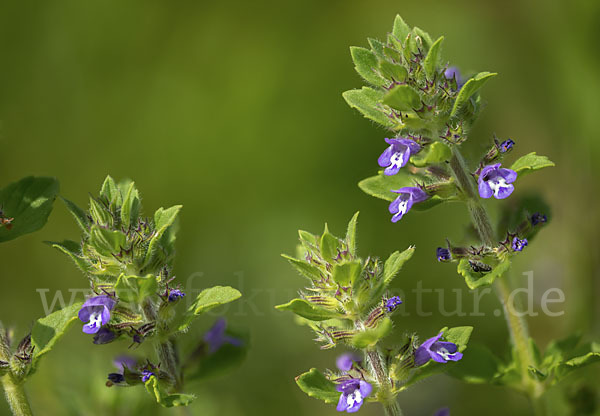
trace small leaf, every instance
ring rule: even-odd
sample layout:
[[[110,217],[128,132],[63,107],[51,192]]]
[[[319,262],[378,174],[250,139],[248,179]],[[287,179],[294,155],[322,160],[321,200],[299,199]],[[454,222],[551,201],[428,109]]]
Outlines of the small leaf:
[[[431,37],[427,32],[420,28],[415,26],[412,31],[413,34],[421,38],[423,46],[427,52],[432,46],[433,42]]]
[[[337,238],[331,234],[326,230],[321,237],[320,244],[320,248],[321,254],[326,261],[331,262],[338,256],[338,248],[339,242]]]
[[[52,313],[43,318],[38,319],[34,324],[31,333],[32,344],[34,347],[34,352],[32,360],[31,374],[37,370],[40,358],[51,350],[56,342],[61,338],[71,324],[78,320],[77,315],[83,304],[82,302],[79,302]]]
[[[276,309],[290,311],[304,318],[314,321],[322,321],[337,318],[342,318],[345,316],[337,312],[316,306],[303,299],[296,298],[285,304],[275,306]]]
[[[561,363],[556,367],[555,372],[555,376],[557,380],[563,379],[567,375],[573,371],[580,368],[600,361],[600,348],[596,347],[596,351],[592,351],[583,355],[575,357]]]
[[[468,326],[462,326],[460,327],[454,327],[449,329],[443,328],[438,332],[443,332],[443,337],[446,341],[454,343],[458,346],[458,351],[462,352],[466,348],[474,327]]]
[[[133,225],[139,214],[140,206],[139,192],[135,187],[135,183],[131,182],[128,187],[121,209],[121,221],[125,229],[129,229],[130,226]]]
[[[384,126],[389,128],[394,126],[395,124],[388,116],[385,112],[381,104],[384,92],[367,87],[360,89],[350,90],[343,93],[343,97],[349,106],[356,109],[363,114],[363,116]]]
[[[427,75],[432,78],[437,71],[441,57],[441,47],[444,37],[442,36],[436,40],[436,41],[431,47],[424,61],[423,65]]]
[[[122,248],[125,248],[126,242],[126,237],[124,233],[118,230],[110,230],[94,224],[91,228],[90,233],[90,243],[96,250],[100,254],[106,256],[112,256],[112,255],[120,252]]]
[[[75,219],[80,228],[87,234],[91,225],[88,217],[84,210],[71,201],[65,198],[61,197],[60,198],[64,203],[67,208],[71,213]]]
[[[144,264],[149,264],[161,239],[166,232],[174,223],[183,205],[177,205],[169,208],[168,209],[160,208],[156,211],[154,216],[155,234],[150,241],[146,255]]]
[[[501,277],[510,267],[511,263],[509,259],[504,259],[494,266],[493,266],[492,270],[486,273],[479,272],[475,272],[467,259],[462,258],[460,261],[457,268],[458,273],[463,276],[468,287],[472,290],[477,288],[491,285],[495,279]]]
[[[153,275],[149,274],[145,276],[132,276],[120,275],[115,286],[115,290],[119,298],[129,302],[137,302],[139,303],[147,297],[156,293],[158,289],[158,285],[157,278]]]
[[[350,262],[341,264],[335,264],[332,271],[332,278],[335,282],[344,287],[351,286],[354,281],[359,277],[362,270],[362,265],[360,261],[354,261]]]
[[[453,108],[451,112],[451,116],[455,116],[460,109],[485,83],[489,79],[497,75],[497,73],[481,72],[476,75],[467,81],[462,87],[455,101]]]
[[[439,163],[443,162],[451,158],[451,151],[449,147],[445,144],[441,142],[434,142],[421,151],[415,155],[411,157],[410,161],[416,166],[421,167]]]
[[[408,111],[420,108],[421,106],[421,100],[418,92],[408,85],[404,84],[401,85],[397,85],[386,93],[383,99],[383,103],[399,111]]]
[[[174,332],[181,331],[185,331],[196,317],[216,307],[229,303],[238,299],[241,297],[241,293],[237,290],[228,286],[213,286],[215,287],[205,289],[200,293],[189,308],[185,312],[182,316],[178,318],[176,323],[171,326],[178,329]]]
[[[42,228],[45,224],[52,210],[54,201],[59,190],[59,184],[57,180],[53,178],[43,177],[27,177],[13,183],[0,190],[0,210],[2,210],[4,218],[14,218],[9,226],[0,226],[0,242],[5,242],[26,234],[34,232]]]
[[[289,261],[292,266],[301,274],[306,277],[312,280],[320,280],[322,276],[320,270],[316,267],[311,265],[304,261],[282,254],[282,257]]]
[[[111,208],[116,208],[122,204],[122,196],[119,188],[116,184],[112,177],[109,174],[105,179],[101,188],[100,193],[100,197],[104,199],[108,203]]]
[[[356,229],[359,212],[356,212],[348,224],[346,236],[346,243],[348,247],[348,250],[352,256],[356,256],[357,252],[356,239]]]
[[[363,330],[357,333],[352,337],[351,342],[354,347],[360,349],[367,348],[371,348],[375,346],[379,341],[390,333],[393,327],[392,321],[388,318],[384,318],[378,325],[376,328]]]
[[[406,68],[399,64],[395,64],[388,61],[381,61],[379,64],[379,68],[382,75],[389,79],[393,79],[394,81],[401,82],[405,81],[408,75]]]
[[[400,15],[396,15],[394,22],[392,34],[400,41],[403,42],[411,30],[410,28],[405,22]]]
[[[415,186],[415,183],[419,181],[421,177],[414,175],[412,175],[403,170],[392,176],[381,174],[363,180],[358,184],[361,190],[369,195],[388,201],[394,201],[398,196],[398,194],[392,192],[392,190],[397,190],[403,187]]]
[[[386,261],[384,265],[383,280],[384,284],[388,286],[403,266],[405,262],[411,258],[415,251],[415,247],[411,246],[402,252],[397,251],[391,254]]]
[[[171,407],[186,406],[190,404],[194,399],[195,401],[196,396],[189,394],[183,394],[177,393],[173,394],[169,394],[164,391],[158,380],[155,376],[151,376],[145,384],[146,389],[151,396],[155,397],[156,401],[164,407]]]
[[[336,390],[336,384],[329,380],[320,372],[317,369],[313,368],[308,372],[304,373],[295,378],[297,384],[303,392],[304,392],[309,396],[323,401],[330,404],[338,402],[340,397],[341,393]]]
[[[556,165],[545,156],[540,156],[535,153],[537,152],[532,152],[519,158],[518,160],[514,162],[510,169],[516,171],[520,177],[533,171],[547,167],[555,166]]]
[[[71,258],[80,270],[85,273],[89,273],[91,270],[90,264],[88,262],[81,254],[81,246],[77,243],[73,241],[69,240],[65,240],[62,242],[56,242],[46,241],[46,243],[67,255]]]
[[[350,47],[352,59],[355,65],[355,69],[360,76],[368,82],[376,86],[383,86],[387,81],[375,72],[375,68],[378,68],[378,60],[374,53],[367,49],[359,47]]]

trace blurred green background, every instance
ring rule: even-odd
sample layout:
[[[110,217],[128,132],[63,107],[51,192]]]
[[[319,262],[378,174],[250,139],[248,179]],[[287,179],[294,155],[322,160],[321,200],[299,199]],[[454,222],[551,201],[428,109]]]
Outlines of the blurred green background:
[[[445,289],[451,306],[454,288],[465,289],[453,266],[435,263],[434,250],[447,236],[459,241],[469,218],[463,206],[451,205],[409,215],[398,224],[390,223],[386,203],[363,195],[355,183],[377,171],[376,159],[384,147],[385,133],[347,107],[340,93],[362,85],[350,59],[349,45],[366,46],[366,37],[382,37],[390,31],[395,14],[437,36],[445,34],[444,57],[465,71],[491,70],[501,73],[483,89],[488,105],[472,135],[467,152],[480,153],[494,134],[517,141],[515,155],[535,151],[549,156],[558,166],[519,181],[517,193],[540,189],[553,205],[553,221],[517,261],[513,274],[532,269],[535,274],[535,301],[549,287],[561,287],[567,295],[562,317],[539,316],[530,320],[531,333],[541,345],[579,330],[590,340],[600,335],[598,232],[598,113],[600,97],[600,4],[596,1],[386,1],[222,2],[190,1],[4,2],[0,5],[0,178],[3,185],[30,174],[58,177],[63,195],[84,206],[89,192],[97,192],[105,175],[136,180],[147,212],[178,203],[183,204],[175,272],[182,281],[200,271],[195,288],[227,283],[240,289],[246,297],[221,311],[233,326],[250,328],[253,346],[243,367],[229,375],[187,386],[199,397],[191,409],[193,415],[334,415],[336,410],[304,395],[294,384],[294,376],[313,367],[332,368],[337,351],[320,352],[307,328],[295,327],[292,316],[272,309],[292,297],[304,282],[278,255],[294,252],[297,228],[320,232],[326,220],[334,233],[342,234],[347,221],[358,209],[360,254],[384,256],[415,243],[418,251],[395,284],[405,295],[406,317],[395,317],[397,332],[417,330],[426,338],[445,325],[475,325],[473,339],[504,355],[507,335],[503,319],[492,314],[500,306],[493,295],[484,296],[481,308],[486,317],[440,317],[435,295],[424,295],[424,309],[435,312],[431,317],[416,317],[413,289],[420,279],[424,287]],[[103,386],[114,355],[126,350],[127,344],[95,346],[74,327],[50,355],[27,388],[38,415],[178,414],[155,406],[143,390],[126,391]],[[44,312],[37,289],[86,288],[86,282],[67,258],[43,244],[42,240],[78,239],[77,226],[59,201],[45,229],[2,246],[0,316],[21,337]],[[439,375],[399,396],[406,415],[430,415],[439,407],[449,405],[453,414],[528,415],[526,398],[499,387],[466,385]],[[567,394],[586,383],[597,390],[598,367],[584,370],[567,382]],[[215,318],[210,316],[198,324],[187,338],[197,340]],[[379,415],[379,405],[366,405],[360,414]],[[469,311],[472,297],[464,292],[464,310]],[[5,402],[0,400],[0,414],[9,414]]]

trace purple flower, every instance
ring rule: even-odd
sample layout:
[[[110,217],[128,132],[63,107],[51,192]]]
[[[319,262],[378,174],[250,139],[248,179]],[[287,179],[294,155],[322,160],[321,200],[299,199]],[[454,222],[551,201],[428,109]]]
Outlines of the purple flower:
[[[108,380],[111,382],[116,384],[121,383],[125,381],[124,375],[119,373],[111,373],[109,374],[108,375]]]
[[[404,138],[394,139],[385,138],[385,141],[390,145],[380,156],[378,160],[379,166],[386,167],[384,174],[389,176],[397,174],[401,168],[406,165],[412,155],[420,151],[421,146],[413,140]]]
[[[420,188],[416,187],[405,187],[398,190],[393,190],[392,192],[400,194],[389,206],[389,212],[393,214],[392,222],[397,222],[410,210],[414,203],[422,202],[430,197]]]
[[[121,370],[124,370],[126,366],[129,369],[134,369],[137,365],[137,360],[133,357],[125,355],[120,355],[122,356],[117,356],[113,361],[114,366]]]
[[[415,365],[420,366],[425,364],[431,359],[440,363],[445,363],[448,361],[457,361],[464,357],[462,353],[458,352],[458,348],[456,344],[449,342],[439,341],[443,333],[439,333],[436,337],[431,338],[422,343],[415,352]]]
[[[436,251],[437,259],[439,261],[449,261],[451,258],[451,254],[449,250],[445,248],[439,247],[438,247]]]
[[[372,390],[372,386],[365,381],[357,379],[349,379],[336,386],[337,391],[342,393],[337,406],[337,411],[341,412],[346,411],[350,413],[358,411],[362,405],[365,398],[369,396]]]
[[[151,371],[146,369],[147,370],[142,370],[141,377],[142,382],[146,382],[151,378],[149,377],[155,376],[155,373]]]
[[[83,332],[89,334],[95,334],[100,330],[101,326],[107,323],[110,319],[110,310],[112,310],[117,303],[115,299],[107,295],[102,295],[90,298],[82,305],[82,307],[77,315],[82,322],[89,322],[83,326]]]
[[[525,239],[519,239],[518,237],[514,237],[512,241],[512,249],[515,251],[521,251],[525,248],[524,247],[528,245],[528,240],[524,238]]]
[[[500,168],[501,164],[497,164],[489,165],[484,167],[479,175],[478,184],[479,193],[482,198],[489,198],[493,195],[497,199],[503,199],[509,196],[514,190],[514,186],[511,184],[517,179],[517,173],[511,169]]]
[[[435,416],[450,416],[450,411],[448,407],[446,407],[444,408],[438,409],[434,415]]]
[[[219,318],[215,323],[205,334],[203,339],[208,345],[209,353],[213,353],[217,351],[224,343],[228,343],[237,347],[242,346],[242,341],[238,339],[225,334],[226,324],[226,320],[223,318]]]
[[[358,362],[360,361],[360,357],[353,353],[345,353],[337,357],[336,363],[336,367],[337,366],[339,370],[346,372],[350,370],[351,369],[354,362]]]
[[[513,140],[509,139],[500,143],[499,148],[501,153],[505,153],[511,150],[512,150],[513,147],[515,143]]]
[[[547,221],[547,216],[536,212],[530,217],[530,221],[533,226],[535,226],[541,223],[546,223]]]
[[[185,293],[178,289],[173,289],[169,291],[168,296],[168,300],[169,302],[173,302],[185,296]]]
[[[447,79],[455,79],[459,90],[464,84],[464,80],[463,80],[459,70],[455,67],[449,67],[445,72],[444,74]]]
[[[386,302],[385,306],[388,312],[390,312],[390,313],[394,311],[396,307],[403,303],[399,296],[394,296],[389,299]]]

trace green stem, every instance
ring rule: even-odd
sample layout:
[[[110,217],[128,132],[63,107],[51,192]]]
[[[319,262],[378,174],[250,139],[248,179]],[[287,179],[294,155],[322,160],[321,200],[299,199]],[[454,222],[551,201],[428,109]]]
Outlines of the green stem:
[[[161,364],[161,370],[165,371],[172,378],[175,383],[175,390],[179,390],[182,384],[182,380],[178,370],[178,361],[174,344],[171,340],[165,340],[163,341],[157,341],[155,344],[156,353]],[[146,300],[143,305],[143,310],[146,320],[156,322],[156,325],[159,325],[157,318],[156,308],[150,300]]]
[[[368,349],[366,352],[368,363],[370,366],[379,386],[378,397],[384,408],[386,416],[402,416],[402,412],[394,394],[390,391],[392,387],[389,376],[380,354],[376,349]]]
[[[13,374],[9,372],[0,379],[5,392],[6,398],[14,416],[31,416],[32,412],[27,398],[22,384],[17,381]]]
[[[522,384],[530,399],[537,415],[545,414],[543,407],[537,402],[543,392],[543,385],[529,376],[528,370],[529,366],[535,366],[535,361],[529,346],[529,335],[526,323],[516,312],[513,304],[509,302],[511,289],[507,279],[501,277],[496,279],[494,284],[503,307],[512,343],[516,350],[521,367]],[[480,237],[483,244],[494,247],[496,240],[492,225],[486,210],[480,201],[477,190],[476,182],[467,169],[465,162],[457,146],[453,146],[450,165],[457,183],[465,194],[472,221]]]

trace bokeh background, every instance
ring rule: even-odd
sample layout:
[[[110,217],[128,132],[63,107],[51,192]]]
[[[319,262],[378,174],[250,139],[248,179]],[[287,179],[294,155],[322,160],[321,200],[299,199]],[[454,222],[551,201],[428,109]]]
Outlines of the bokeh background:
[[[435,295],[424,295],[424,309],[436,312],[430,317],[416,317],[413,289],[420,279],[425,288],[445,289],[451,310],[451,289],[465,289],[453,266],[436,263],[434,250],[446,237],[463,238],[468,217],[463,206],[451,205],[409,215],[398,224],[390,223],[386,203],[363,195],[355,183],[377,171],[376,159],[384,147],[385,132],[347,107],[340,93],[362,85],[349,56],[350,45],[367,46],[366,37],[382,38],[390,31],[395,14],[437,36],[445,34],[444,57],[465,71],[491,70],[501,74],[483,88],[488,104],[467,145],[472,154],[480,153],[494,134],[517,141],[515,155],[535,151],[549,156],[558,166],[519,181],[517,193],[540,190],[553,205],[553,221],[517,260],[513,271],[522,286],[521,271],[535,271],[535,303],[547,288],[558,287],[565,291],[564,316],[531,318],[530,331],[543,348],[549,340],[582,330],[588,340],[600,337],[598,217],[600,70],[600,3],[586,0],[429,1],[307,1],[301,2],[191,1],[3,2],[0,6],[0,178],[3,185],[30,174],[58,177],[62,195],[84,206],[89,192],[97,192],[105,175],[136,180],[148,213],[161,206],[183,203],[175,272],[181,280],[201,271],[194,287],[228,284],[240,288],[246,299],[221,310],[232,326],[250,329],[253,345],[244,366],[227,375],[188,386],[198,397],[190,412],[199,415],[334,415],[336,410],[302,394],[293,377],[312,367],[332,368],[337,351],[320,352],[307,328],[295,326],[291,315],[273,310],[273,305],[289,300],[304,282],[278,254],[294,252],[298,227],[319,233],[326,220],[334,233],[342,234],[351,215],[360,209],[359,246],[362,255],[386,255],[415,243],[418,251],[395,282],[395,290],[403,290],[408,317],[395,317],[397,332],[417,331],[426,338],[445,325],[475,325],[474,339],[505,355],[507,335],[503,320],[492,313],[500,306],[493,295],[484,296],[481,307],[486,317],[439,316]],[[27,387],[35,411],[41,415],[83,415],[178,414],[178,410],[158,409],[142,389],[128,391],[104,387],[106,374],[113,371],[111,360],[128,345],[95,346],[74,327],[46,359]],[[67,258],[43,244],[42,240],[78,239],[77,226],[59,201],[45,229],[1,246],[0,318],[22,336],[44,312],[38,289],[61,290],[86,287],[86,282]],[[465,385],[441,374],[399,396],[406,415],[431,415],[438,407],[449,405],[453,415],[528,415],[526,398],[500,387]],[[568,395],[584,384],[597,391],[598,367],[580,372],[566,384]],[[196,341],[217,316],[203,318],[188,337]],[[381,414],[378,405],[365,405],[363,415]],[[472,308],[472,297],[464,291],[463,309]],[[5,402],[0,400],[0,414],[9,414]]]

